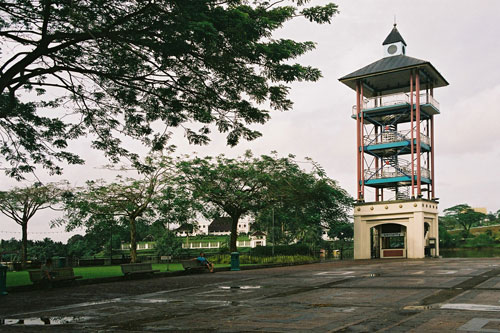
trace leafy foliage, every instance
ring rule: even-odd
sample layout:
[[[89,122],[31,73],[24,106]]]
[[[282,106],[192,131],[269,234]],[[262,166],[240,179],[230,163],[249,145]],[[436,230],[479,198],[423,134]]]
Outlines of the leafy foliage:
[[[295,17],[302,16],[312,22],[329,23],[338,10],[336,5],[306,7],[306,0],[283,2],[232,0],[228,1],[206,0],[135,0],[41,1],[5,0],[0,3],[0,46],[5,59],[0,65],[0,152],[9,163],[8,174],[18,178],[40,164],[56,173],[62,172],[57,162],[82,163],[81,158],[67,150],[68,141],[89,133],[93,135],[92,147],[103,150],[115,162],[122,154],[137,159],[136,155],[125,148],[121,140],[124,135],[139,140],[155,150],[161,150],[168,142],[171,127],[182,127],[190,143],[204,144],[208,142],[212,123],[220,132],[227,133],[227,143],[234,146],[241,139],[253,140],[262,134],[247,127],[253,123],[265,123],[270,117],[270,110],[291,110],[292,102],[288,97],[289,83],[296,81],[316,81],[322,76],[318,69],[293,63],[294,59],[313,49],[315,43],[272,38],[273,32]],[[165,128],[156,130],[161,123]]]
[[[485,214],[474,211],[469,205],[465,204],[459,204],[444,210],[445,214],[445,218],[447,219],[447,223],[453,223],[463,229],[463,236],[466,237],[469,235],[471,227],[477,225],[485,218]]]
[[[338,222],[347,220],[347,213],[352,203],[350,196],[333,181],[327,177],[320,166],[310,160],[313,171],[308,173],[299,166],[292,155],[280,158],[275,155],[269,156],[263,155],[256,159],[248,150],[244,156],[234,159],[220,155],[214,159],[210,157],[181,161],[179,165],[184,183],[193,190],[193,197],[211,206],[215,210],[232,218],[232,225],[230,251],[236,251],[236,232],[239,219],[243,215],[252,213],[257,215],[255,228],[273,232],[271,214],[273,209],[276,213],[283,229],[282,235],[285,245],[295,240],[311,244],[320,240],[323,229]]]
[[[329,237],[336,240],[336,244],[340,251],[340,260],[344,259],[344,247],[349,246],[354,236],[354,226],[352,223],[340,222],[332,225],[328,232]]]
[[[68,230],[83,226],[87,228],[93,228],[97,226],[117,224],[126,222],[130,229],[131,259],[134,263],[137,258],[137,234],[136,230],[137,220],[146,215],[153,217],[155,212],[150,208],[155,199],[170,183],[172,176],[172,162],[170,158],[162,155],[148,157],[140,171],[141,178],[135,178],[118,176],[114,183],[107,183],[102,180],[87,182],[87,187],[76,189],[75,193],[67,193],[65,200],[65,218],[56,222],[58,224],[66,224]]]
[[[283,158],[274,163],[277,167],[273,175],[269,194],[272,199],[267,207],[256,214],[256,222],[252,227],[257,230],[268,230],[268,240],[277,244],[288,244],[296,242],[303,242],[312,247],[321,245],[323,233],[334,228],[338,223],[345,223],[349,219],[348,212],[353,202],[348,193],[337,185],[335,181],[327,177],[323,169],[315,161],[309,160],[313,170],[307,172],[300,168],[293,155]]]
[[[156,248],[155,246],[156,254],[160,256],[163,255],[177,256],[181,253],[182,249],[182,241],[178,238],[175,235],[172,231],[166,230],[156,242]]]
[[[211,157],[187,159],[180,161],[178,166],[181,173],[179,179],[193,194],[193,198],[208,205],[214,210],[231,217],[232,221],[230,247],[230,251],[236,251],[237,227],[239,219],[244,215],[262,208],[269,202],[268,186],[271,175],[272,164],[269,159],[255,159],[249,150],[245,155],[236,159],[230,158],[220,155],[215,158]]]
[[[42,240],[38,241],[27,240],[27,259],[34,261],[43,262],[46,258],[50,258],[55,256],[64,257],[67,255],[67,246],[60,242],[55,242],[47,237]],[[0,245],[0,253],[2,253],[2,261],[16,261],[22,258],[23,241],[12,238],[9,240],[1,240]]]
[[[62,184],[51,183],[44,185],[40,183],[36,183],[30,186],[22,188],[16,187],[8,191],[0,191],[0,212],[8,217],[21,226],[22,232],[22,251],[21,260],[24,266],[27,259],[28,224],[31,219],[38,211],[54,207],[59,201],[62,190],[61,187]]]

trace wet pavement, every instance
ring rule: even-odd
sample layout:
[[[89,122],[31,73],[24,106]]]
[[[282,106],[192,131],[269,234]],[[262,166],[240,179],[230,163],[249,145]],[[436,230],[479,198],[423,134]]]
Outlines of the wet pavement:
[[[12,293],[0,298],[0,332],[112,332],[203,331],[238,332],[244,331],[287,332],[377,332],[500,332],[500,258],[463,259],[389,260],[332,262],[286,267],[198,274],[137,280]]]

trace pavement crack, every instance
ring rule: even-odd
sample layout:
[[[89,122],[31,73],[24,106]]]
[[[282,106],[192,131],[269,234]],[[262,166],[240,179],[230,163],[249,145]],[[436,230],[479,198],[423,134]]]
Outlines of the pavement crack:
[[[422,305],[428,305],[438,303],[442,303],[447,301],[471,289],[472,289],[478,285],[483,283],[491,278],[495,277],[500,274],[500,269],[494,269],[480,275],[473,277],[458,284],[454,286],[449,289],[445,289],[423,299],[421,302]]]
[[[304,287],[297,289],[278,293],[264,297],[268,299],[273,298],[275,298],[284,297],[308,292],[319,289],[327,288],[331,288],[335,286],[343,283],[349,280],[351,280],[354,278],[344,278],[346,279],[338,280],[315,286],[305,287]]]

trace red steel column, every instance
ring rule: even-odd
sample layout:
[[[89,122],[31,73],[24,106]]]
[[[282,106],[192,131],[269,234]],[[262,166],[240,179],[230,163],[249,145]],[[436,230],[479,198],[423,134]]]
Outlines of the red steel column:
[[[375,201],[378,202],[379,200],[380,190],[381,189],[377,188],[375,190]],[[379,129],[378,125],[375,124],[374,127],[375,131],[376,143],[378,143],[378,133],[379,135],[378,127]],[[379,167],[379,159],[376,155],[375,157],[375,168],[376,172],[380,172],[378,171]]]
[[[356,84],[356,135],[357,139],[356,144],[357,166],[357,199],[360,200],[361,198],[361,179],[360,146],[360,119],[359,115],[360,111],[360,85],[359,80]]]
[[[435,182],[434,163],[434,116],[432,115],[430,121],[431,135],[431,176],[432,192],[431,199],[435,199],[436,198],[435,189]]]
[[[415,175],[414,160],[414,122],[413,101],[414,101],[413,97],[414,93],[413,88],[413,71],[411,71],[410,76],[410,101],[411,109],[410,113],[411,123],[411,173],[411,197],[414,198],[415,196],[415,188],[414,179]]]
[[[421,197],[421,148],[420,125],[421,120],[420,111],[420,84],[419,71],[417,68],[416,75],[416,131],[416,142],[417,148],[416,146],[417,168],[417,197]]]
[[[360,89],[360,100],[361,122],[360,124],[361,128],[361,160],[361,195],[364,202],[365,197],[364,194],[364,182],[365,178],[364,171],[364,123],[363,102],[364,96],[363,89],[363,85],[361,82]]]

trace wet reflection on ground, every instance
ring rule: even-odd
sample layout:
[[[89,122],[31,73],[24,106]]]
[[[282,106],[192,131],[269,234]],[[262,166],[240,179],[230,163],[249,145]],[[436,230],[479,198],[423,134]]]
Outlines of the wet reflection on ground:
[[[59,325],[85,321],[90,319],[92,317],[81,317],[70,316],[66,317],[38,317],[28,318],[6,319],[0,319],[0,325],[22,325],[26,326],[45,325]]]

